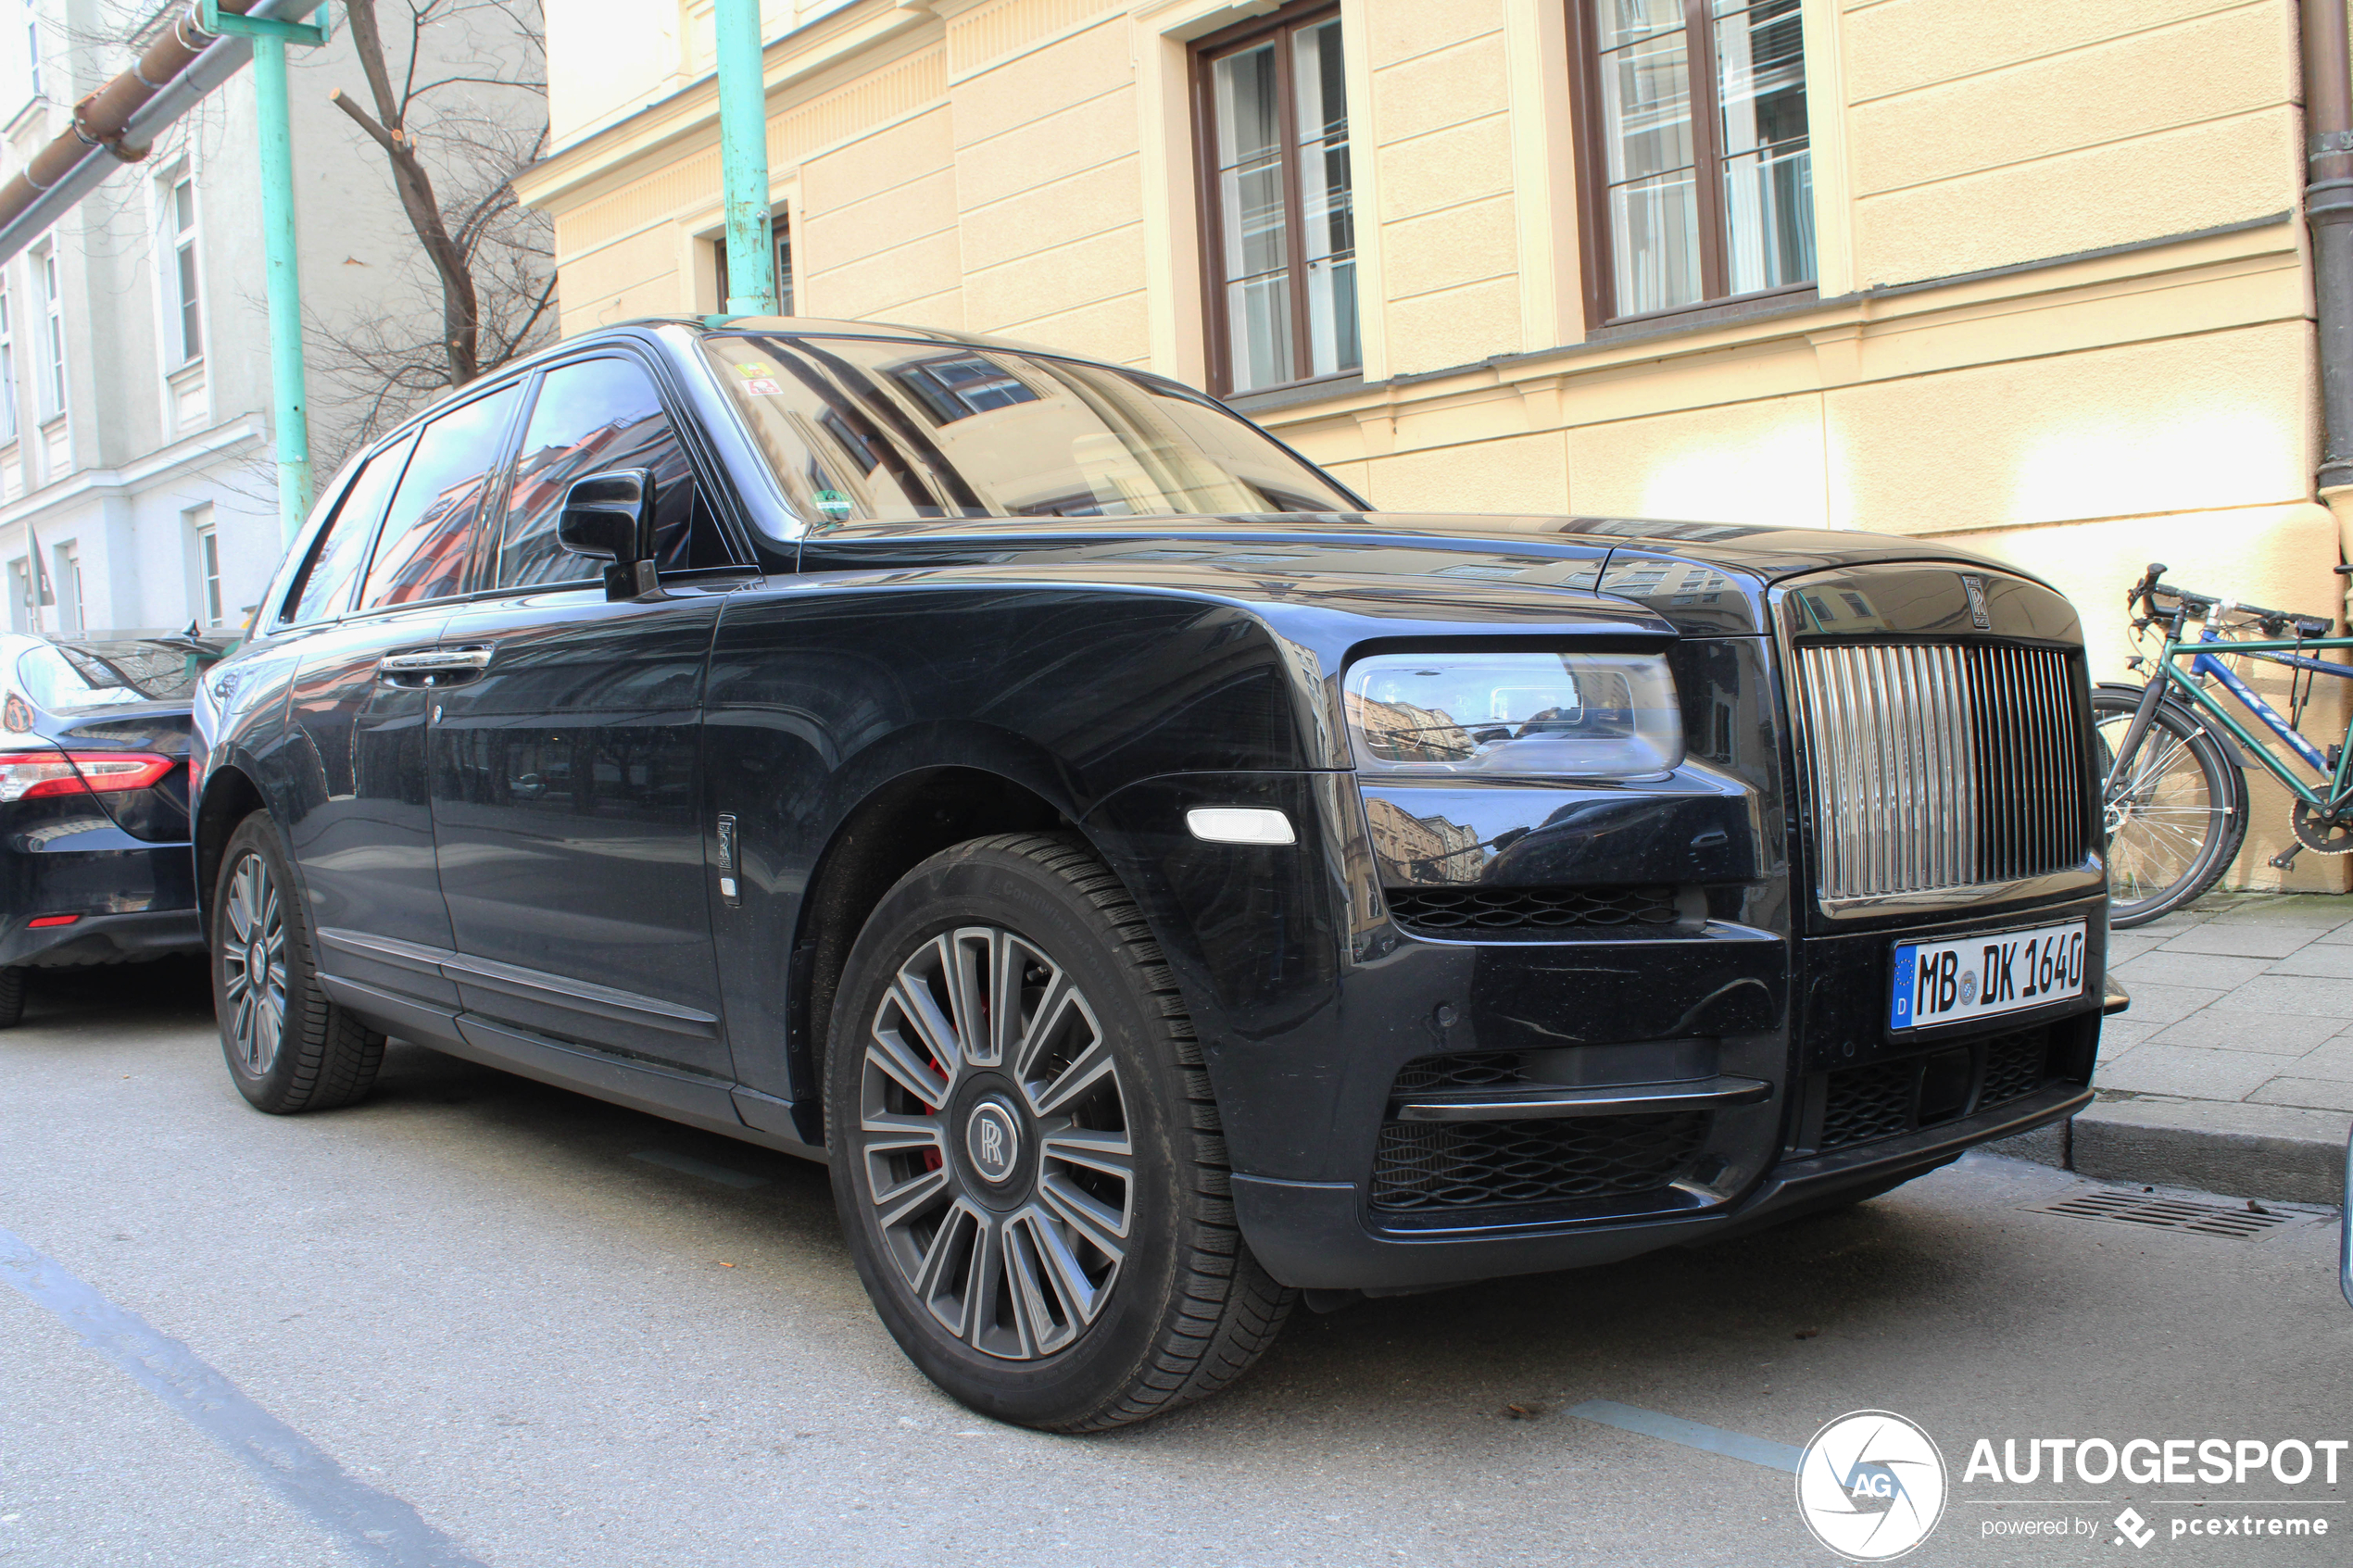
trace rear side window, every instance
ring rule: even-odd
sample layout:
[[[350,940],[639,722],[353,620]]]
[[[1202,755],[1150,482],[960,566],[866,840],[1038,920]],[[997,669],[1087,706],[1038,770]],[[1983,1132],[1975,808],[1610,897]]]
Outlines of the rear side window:
[[[332,617],[347,607],[356,577],[366,561],[378,521],[405,465],[412,442],[404,440],[370,458],[348,486],[334,517],[315,547],[298,592],[281,616],[281,624],[302,624]]]
[[[501,536],[497,582],[502,588],[594,581],[598,565],[561,549],[555,535],[565,492],[581,478],[615,470],[646,468],[654,471],[658,570],[666,571],[732,564],[732,557],[698,490],[686,451],[646,370],[631,358],[600,358],[558,366],[544,376],[522,444]]]
[[[373,608],[427,601],[464,591],[477,518],[497,477],[506,432],[520,395],[519,387],[510,386],[460,407],[424,426],[391,503],[363,592],[360,608]]]

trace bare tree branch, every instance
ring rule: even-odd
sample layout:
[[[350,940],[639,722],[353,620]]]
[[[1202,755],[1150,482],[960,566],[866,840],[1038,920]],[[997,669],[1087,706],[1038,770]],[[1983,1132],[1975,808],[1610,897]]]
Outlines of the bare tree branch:
[[[429,399],[534,350],[553,336],[553,239],[547,218],[520,206],[510,182],[544,153],[547,138],[539,0],[348,0],[348,31],[365,85],[361,94],[336,89],[329,97],[380,156],[417,247],[379,293],[381,307],[308,323],[314,341],[315,402],[332,430],[313,433],[321,458],[339,458]]]

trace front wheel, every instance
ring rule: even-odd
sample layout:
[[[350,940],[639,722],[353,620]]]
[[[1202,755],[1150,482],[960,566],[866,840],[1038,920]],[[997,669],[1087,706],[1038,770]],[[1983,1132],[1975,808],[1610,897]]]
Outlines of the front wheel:
[[[915,1365],[952,1397],[995,1419],[1059,1431],[1101,1431],[1203,1398],[1239,1376],[1274,1338],[1294,1298],[1256,1263],[1233,1222],[1215,1103],[1173,979],[1139,911],[1111,872],[1071,838],[1009,834],[961,845],[923,862],[883,897],[846,963],[828,1034],[827,1109],[837,1202],[859,1272],[883,1323]]]
[[[2141,925],[2193,902],[2220,879],[2237,857],[2246,831],[2244,773],[2222,740],[2200,716],[2171,701],[2160,702],[2126,776],[2118,778],[2114,754],[2139,704],[2139,693],[2098,691],[2092,697],[2102,781],[2110,890],[2110,924],[2117,929]]]

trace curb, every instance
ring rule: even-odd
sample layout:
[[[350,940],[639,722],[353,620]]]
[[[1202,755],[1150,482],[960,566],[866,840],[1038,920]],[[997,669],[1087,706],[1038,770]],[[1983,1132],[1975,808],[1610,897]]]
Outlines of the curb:
[[[2346,1113],[2234,1102],[2135,1099],[2100,1101],[2066,1122],[1984,1146],[1989,1152],[2033,1160],[2096,1179],[2196,1189],[2229,1197],[2264,1198],[2335,1207],[2345,1202],[2347,1129],[2353,1119]]]

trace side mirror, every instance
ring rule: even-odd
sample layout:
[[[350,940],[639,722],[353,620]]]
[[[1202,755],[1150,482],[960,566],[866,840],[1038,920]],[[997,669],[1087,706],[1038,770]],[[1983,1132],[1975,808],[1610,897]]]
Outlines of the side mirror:
[[[557,528],[558,544],[566,551],[610,563],[606,574],[609,597],[636,596],[655,591],[654,533],[655,480],[650,468],[611,470],[577,480],[566,491]]]

